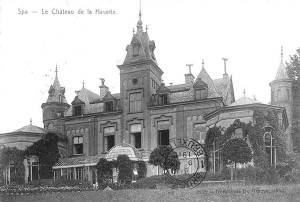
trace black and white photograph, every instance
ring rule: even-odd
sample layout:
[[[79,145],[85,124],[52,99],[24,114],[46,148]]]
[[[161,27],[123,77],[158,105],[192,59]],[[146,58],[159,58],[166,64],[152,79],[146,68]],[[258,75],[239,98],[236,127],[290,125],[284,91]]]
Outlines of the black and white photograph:
[[[0,0],[0,104],[1,108],[0,127],[0,201],[148,201],[205,201],[209,202],[226,201],[300,201],[300,32],[299,15],[300,1],[266,0],[127,0],[50,0]]]

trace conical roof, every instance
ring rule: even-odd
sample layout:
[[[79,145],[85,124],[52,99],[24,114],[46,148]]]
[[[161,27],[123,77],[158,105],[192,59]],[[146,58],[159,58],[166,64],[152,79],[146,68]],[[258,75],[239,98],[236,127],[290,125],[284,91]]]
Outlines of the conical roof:
[[[51,85],[49,90],[48,93],[49,93],[48,98],[46,102],[48,103],[57,102],[62,102],[68,104],[68,103],[64,95],[65,91],[65,89],[63,86],[62,88],[58,79],[57,75],[56,73],[55,79],[53,85]]]
[[[277,71],[277,72],[276,76],[274,80],[278,80],[289,79],[287,72],[286,67],[281,59],[281,62]]]
[[[278,69],[277,72],[276,76],[274,80],[280,80],[289,79],[289,77],[287,73],[286,66],[284,65],[283,58],[283,47],[281,47],[281,61]]]

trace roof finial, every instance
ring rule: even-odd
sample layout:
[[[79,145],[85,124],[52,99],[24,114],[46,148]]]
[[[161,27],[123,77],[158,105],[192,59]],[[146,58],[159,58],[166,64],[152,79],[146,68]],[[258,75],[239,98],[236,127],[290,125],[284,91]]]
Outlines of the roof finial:
[[[204,68],[204,59],[202,59],[202,68]]]
[[[244,92],[243,90],[244,98],[246,93],[245,89],[244,88]]]
[[[193,64],[187,64],[185,65],[189,67],[189,74],[191,74],[191,66],[193,66]]]
[[[57,72],[58,74],[57,67],[57,62],[56,64],[56,68],[55,73],[56,71],[56,78],[57,76]]]
[[[146,24],[146,33],[148,29],[148,28]]]
[[[141,18],[142,14],[141,13],[141,0],[140,0],[140,4],[139,15],[139,20],[137,24],[137,32],[140,33],[143,31],[142,23],[143,25]]]
[[[139,20],[141,20],[141,14],[142,16],[141,11],[141,0],[140,1],[140,5],[139,16]]]
[[[82,83],[83,85],[83,89],[84,87],[84,83],[85,85],[84,79]]]
[[[283,46],[281,46],[281,61],[283,61]]]
[[[32,118],[30,118],[30,125],[32,125]]]
[[[229,60],[226,58],[222,58],[224,61],[224,74],[226,75],[227,74],[226,67],[226,62]]]

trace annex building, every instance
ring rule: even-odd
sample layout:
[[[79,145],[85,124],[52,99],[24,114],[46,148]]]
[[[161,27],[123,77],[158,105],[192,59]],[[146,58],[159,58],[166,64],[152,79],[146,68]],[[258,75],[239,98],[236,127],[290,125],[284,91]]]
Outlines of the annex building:
[[[117,66],[120,71],[120,93],[112,94],[103,78],[98,92],[93,92],[82,86],[70,103],[65,99],[65,88],[61,86],[56,70],[55,79],[48,92],[49,94],[46,102],[42,103],[44,130],[56,132],[60,137],[59,147],[62,156],[54,167],[54,178],[87,179],[94,184],[96,180],[96,166],[100,158],[115,159],[120,154],[127,154],[132,161],[148,161],[151,151],[159,145],[168,145],[171,138],[192,138],[204,145],[208,129],[216,125],[226,128],[233,124],[236,119],[246,123],[254,121],[253,114],[255,109],[273,109],[277,111],[277,115],[280,122],[280,130],[286,131],[286,143],[291,148],[291,135],[293,119],[293,101],[291,81],[289,80],[282,60],[275,79],[271,83],[271,104],[264,104],[245,96],[237,100],[234,95],[233,78],[228,75],[225,68],[224,74],[217,79],[212,79],[206,70],[203,60],[201,71],[195,77],[190,71],[184,75],[186,83],[168,86],[162,81],[163,69],[159,64],[154,54],[156,46],[155,42],[149,38],[148,31],[143,29],[143,25],[140,12],[137,29],[126,48],[127,52],[123,64]],[[271,164],[275,166],[277,161],[276,146],[271,130],[266,130],[266,149]],[[210,152],[211,171],[216,172],[220,171],[220,147],[214,143]],[[147,176],[161,174],[163,170],[147,164]],[[191,174],[195,169],[182,158],[180,166]],[[249,138],[238,127],[234,132],[233,136],[243,138],[247,143]],[[204,169],[204,163],[201,163],[201,169]]]

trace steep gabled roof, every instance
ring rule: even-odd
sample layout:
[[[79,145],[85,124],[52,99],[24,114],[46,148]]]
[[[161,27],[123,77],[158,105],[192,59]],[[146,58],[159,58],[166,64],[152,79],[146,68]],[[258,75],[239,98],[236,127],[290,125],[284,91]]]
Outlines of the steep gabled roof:
[[[203,82],[205,82],[208,86],[208,98],[218,97],[222,97],[218,94],[217,88],[216,88],[214,83],[213,81],[207,72],[204,67],[203,67],[200,72],[196,79],[196,82],[195,83],[201,78]]]
[[[96,100],[100,99],[100,96],[97,94],[89,90],[84,87],[82,87],[82,88],[78,93],[78,95],[77,95],[79,99],[83,101],[86,105],[88,105],[92,102],[96,101]]]
[[[208,87],[207,83],[203,82],[201,78],[201,77],[197,79],[196,82],[193,86],[194,89],[205,87]]]

